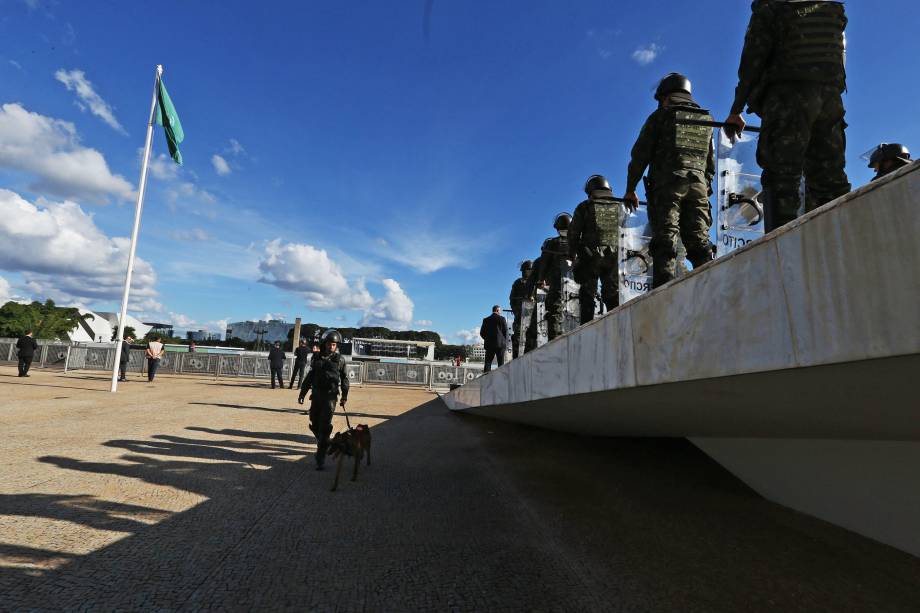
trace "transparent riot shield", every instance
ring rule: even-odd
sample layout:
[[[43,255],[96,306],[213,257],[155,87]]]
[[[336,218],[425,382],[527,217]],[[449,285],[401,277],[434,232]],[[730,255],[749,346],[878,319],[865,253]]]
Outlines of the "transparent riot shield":
[[[562,332],[567,333],[577,328],[580,324],[580,302],[579,295],[580,285],[574,281],[573,261],[566,259],[563,272],[562,285],[563,307],[563,325]]]
[[[717,230],[717,258],[725,255],[764,235],[763,207],[761,195],[760,170],[756,162],[757,135],[747,132],[743,133],[733,144],[723,131],[718,130],[718,164]]]
[[[619,303],[622,304],[640,295],[649,292],[652,286],[652,259],[649,253],[649,245],[652,233],[645,204],[641,202],[636,212],[629,212],[625,207],[621,207],[620,217],[621,221],[619,243]]]
[[[548,334],[547,323],[545,319],[545,305],[546,291],[538,289],[534,298],[525,300],[522,303],[520,329],[521,354],[528,350],[529,344],[535,342],[531,349],[541,346],[547,342]],[[537,330],[532,330],[535,325]]]

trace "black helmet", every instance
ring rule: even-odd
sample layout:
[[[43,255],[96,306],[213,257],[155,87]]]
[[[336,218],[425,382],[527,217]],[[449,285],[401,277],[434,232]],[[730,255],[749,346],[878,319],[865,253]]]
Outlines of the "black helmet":
[[[692,86],[690,80],[685,76],[679,73],[670,73],[660,80],[655,93],[655,99],[659,101],[663,100],[667,96],[676,92],[683,92],[689,95],[692,95]]]
[[[521,262],[519,266],[522,273],[533,268],[533,264],[532,260],[525,260]]]
[[[587,195],[589,195],[594,191],[602,189],[611,190],[608,180],[602,175],[595,174],[588,178],[584,186],[584,190]]]
[[[338,344],[342,344],[343,338],[340,332],[334,329],[327,329],[323,334],[322,338],[322,342],[324,345],[327,343],[333,342]]]
[[[553,226],[555,229],[560,231],[568,229],[572,220],[572,216],[566,212],[558,214],[554,220]]]
[[[911,161],[911,156],[907,147],[898,143],[882,143],[872,152],[869,162],[869,168],[874,168],[884,161],[891,160],[899,160],[908,163]]]

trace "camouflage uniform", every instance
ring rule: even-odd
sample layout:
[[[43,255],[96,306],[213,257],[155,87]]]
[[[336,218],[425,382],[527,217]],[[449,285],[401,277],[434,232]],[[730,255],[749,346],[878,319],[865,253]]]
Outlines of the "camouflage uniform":
[[[618,255],[619,203],[614,200],[612,192],[606,189],[591,191],[589,198],[576,207],[567,235],[570,258],[574,260],[574,279],[579,285],[580,324],[586,323],[594,318],[596,292],[599,279],[601,284],[601,298],[607,310],[611,310],[618,305],[619,292],[618,281]]]
[[[532,275],[529,273],[515,280],[510,291],[509,300],[514,318],[513,330],[511,339],[512,343],[512,357],[516,358],[519,356],[520,342],[519,334],[522,309],[522,303],[528,297],[527,290],[527,286],[528,278]]]
[[[563,278],[564,270],[568,265],[569,250],[567,238],[563,236],[557,236],[546,239],[541,248],[541,255],[535,264],[534,276],[537,283],[544,282],[548,283],[548,288],[545,302],[548,340],[552,340],[563,332],[565,300],[563,293]],[[534,334],[537,327],[533,324]]]
[[[653,234],[649,249],[653,259],[653,287],[657,287],[677,277],[678,237],[682,240],[688,258],[695,268],[712,259],[709,231],[712,221],[709,199],[715,167],[711,128],[683,123],[687,120],[712,121],[712,117],[688,96],[684,96],[679,103],[659,107],[646,121],[632,150],[626,185],[627,192],[634,192],[646,167],[650,169],[646,186],[649,219]]]
[[[749,111],[762,117],[762,129],[758,145],[757,158],[762,170],[762,185],[765,204],[765,230],[770,231],[796,218],[800,204],[800,184],[804,172],[806,190],[805,210],[809,211],[848,192],[851,188],[845,170],[845,111],[841,95],[846,86],[844,60],[844,32],[847,21],[842,3],[825,0],[756,0],[752,5],[752,15],[747,31],[739,69],[739,80],[731,113],[740,114],[747,103]]]

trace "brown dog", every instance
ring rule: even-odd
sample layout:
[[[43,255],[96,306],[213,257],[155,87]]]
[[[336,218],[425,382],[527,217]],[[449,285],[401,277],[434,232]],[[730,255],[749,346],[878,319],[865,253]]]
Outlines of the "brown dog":
[[[371,434],[368,424],[360,424],[353,428],[335,434],[329,445],[329,456],[337,460],[337,464],[334,482],[330,491],[336,491],[341,470],[345,456],[354,456],[355,461],[352,481],[356,481],[361,460],[366,452],[368,467],[371,463]]]

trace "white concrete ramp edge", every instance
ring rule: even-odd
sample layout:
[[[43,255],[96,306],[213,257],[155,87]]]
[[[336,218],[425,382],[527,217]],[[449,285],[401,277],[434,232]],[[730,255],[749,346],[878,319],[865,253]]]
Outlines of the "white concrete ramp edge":
[[[560,430],[600,435],[645,436],[686,436],[768,498],[818,516],[920,556],[920,491],[915,477],[887,470],[895,459],[912,458],[913,476],[920,472],[920,400],[914,390],[920,344],[920,166],[918,162],[828,204],[781,229],[638,299],[442,397],[450,409]],[[861,481],[849,479],[833,467],[849,466],[847,446],[820,443],[837,439],[892,442],[851,446]],[[815,461],[814,472],[794,470],[808,463],[809,453],[826,458],[831,449],[842,454],[837,464]],[[775,459],[772,477],[755,459],[754,448]],[[846,507],[845,517],[828,511],[836,502]],[[878,521],[888,504],[891,517],[901,521]],[[851,496],[840,498],[848,483]],[[805,475],[814,484],[804,489]]]

